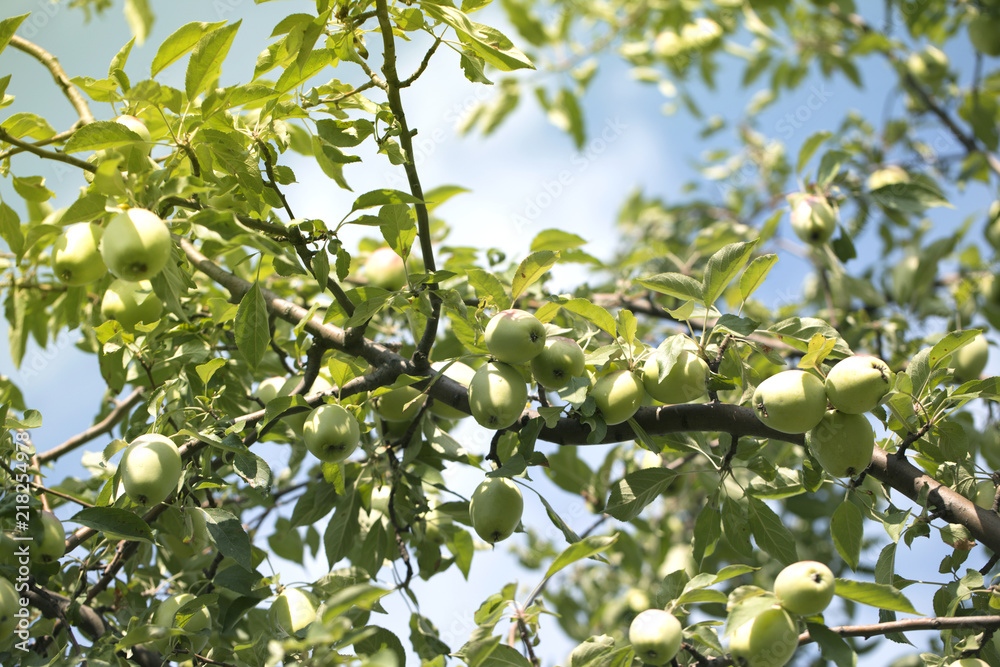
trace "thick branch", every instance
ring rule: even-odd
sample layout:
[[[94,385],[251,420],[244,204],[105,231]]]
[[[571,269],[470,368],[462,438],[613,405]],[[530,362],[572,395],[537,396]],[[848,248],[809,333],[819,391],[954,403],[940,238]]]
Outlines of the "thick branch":
[[[94,118],[84,97],[66,74],[57,58],[37,45],[16,35],[11,38],[10,45],[32,56],[48,68],[56,82],[74,107],[80,119],[80,125],[93,122]]]
[[[829,627],[829,630],[843,637],[870,637],[899,632],[922,630],[935,630],[961,628],[995,629],[1000,628],[1000,616],[977,616],[922,618],[908,619],[869,625]],[[799,639],[800,645],[814,641],[808,632],[804,632]]]
[[[125,413],[137,404],[144,393],[144,389],[140,387],[133,390],[131,394],[122,401],[101,421],[57,446],[38,455],[38,462],[42,464],[57,459],[63,455],[103,434],[108,432],[118,423]]]

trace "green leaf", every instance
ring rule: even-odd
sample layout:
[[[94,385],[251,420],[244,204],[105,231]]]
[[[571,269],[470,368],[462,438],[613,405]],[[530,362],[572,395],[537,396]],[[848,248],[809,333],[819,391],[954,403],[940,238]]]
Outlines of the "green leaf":
[[[109,540],[118,540],[139,541],[152,544],[153,537],[151,528],[143,519],[132,512],[117,508],[106,507],[102,508],[85,508],[71,517],[70,521],[103,533]]]
[[[558,258],[558,253],[551,251],[538,251],[530,254],[519,264],[512,280],[511,297],[514,302],[527,288],[538,280],[554,265]]]
[[[253,570],[251,558],[251,543],[248,535],[237,517],[225,510],[217,508],[208,508],[204,510],[206,517],[206,525],[213,540],[222,555],[231,558],[240,566],[249,572]]]
[[[562,308],[575,314],[596,326],[613,337],[616,336],[616,325],[615,320],[608,310],[600,306],[596,305],[583,297],[572,299],[561,305]]]
[[[150,65],[150,76],[153,77],[191,51],[205,35],[225,25],[225,21],[213,23],[199,22],[190,22],[179,28],[166,38],[159,47]]]
[[[211,378],[218,369],[226,365],[226,359],[220,358],[214,358],[207,362],[196,367],[196,372],[203,383],[207,385]]]
[[[783,564],[787,565],[798,561],[795,539],[791,532],[782,522],[780,517],[763,501],[752,496],[748,496],[748,510],[750,526],[758,546]]]
[[[10,250],[17,256],[19,262],[25,248],[25,240],[20,227],[20,221],[16,213],[9,205],[4,202],[0,202],[0,236],[7,245]]]
[[[723,533],[733,548],[741,555],[748,558],[753,558],[755,553],[750,539],[751,535],[748,512],[745,499],[735,499],[727,497],[723,503],[722,514],[722,525]]]
[[[843,501],[831,517],[831,533],[834,544],[838,552],[845,561],[853,570],[857,570],[859,563],[863,537],[864,518],[859,508],[851,502]]]
[[[497,307],[502,310],[509,308],[512,302],[503,285],[493,274],[477,268],[467,270],[469,285],[475,290],[477,297],[481,300],[491,298]]]
[[[143,44],[147,38],[152,28],[154,21],[154,15],[149,5],[149,0],[125,0],[125,4],[123,9],[126,20],[132,33],[139,44]]]
[[[425,0],[420,3],[425,14],[452,27],[462,42],[478,56],[501,71],[511,71],[524,68],[535,69],[527,57],[513,46],[512,42],[496,29],[472,21],[460,10],[448,4],[444,4],[444,0]]]
[[[292,64],[283,72],[274,86],[275,90],[280,93],[287,93],[307,81],[320,72],[334,61],[334,54],[328,49],[319,49],[309,53],[308,57],[302,65]]]
[[[630,473],[612,487],[610,495],[605,512],[621,521],[629,521],[637,517],[646,506],[658,498],[665,488],[672,483],[678,473],[664,468],[651,468]]]
[[[838,667],[857,667],[857,656],[845,639],[825,626],[817,623],[808,623],[807,628],[812,639],[816,641],[824,658]]]
[[[982,333],[982,330],[976,329],[949,333],[936,343],[931,350],[928,358],[928,362],[932,370],[937,368],[944,362],[957,350],[972,340],[978,335]]]
[[[222,64],[227,56],[242,21],[238,20],[234,23],[208,33],[201,37],[192,51],[185,74],[185,92],[189,100],[194,100],[200,93],[208,91],[221,73]]]
[[[21,24],[30,14],[25,14],[17,16],[11,17],[0,21],[0,54],[5,49]]]
[[[70,153],[85,151],[92,151],[129,146],[143,140],[138,134],[115,121],[96,121],[85,125],[76,131],[66,143],[65,152]]]
[[[703,303],[707,306],[713,305],[729,284],[743,268],[746,264],[758,241],[754,240],[749,242],[740,242],[727,245],[720,249],[709,258],[705,271],[703,282]]]
[[[820,145],[832,136],[832,132],[826,130],[815,133],[808,137],[801,147],[798,155],[796,172],[800,174],[808,162]]]
[[[510,646],[504,644],[500,644],[480,663],[480,667],[532,667],[532,663],[526,658],[516,649]]]
[[[392,189],[378,189],[363,194],[358,197],[353,204],[349,214],[359,210],[392,204],[416,204],[421,203],[421,200],[405,192]]]
[[[850,600],[878,608],[917,615],[921,615],[915,609],[905,595],[896,588],[889,585],[849,580],[838,578],[836,582],[835,592],[837,596]]]
[[[618,540],[618,534],[610,536],[593,535],[571,545],[565,549],[555,559],[546,572],[545,577],[547,579],[570,564],[604,551],[611,547]]]
[[[338,504],[324,534],[324,544],[330,570],[331,568],[348,554],[360,530],[358,519],[361,504],[359,494],[350,488]]]
[[[557,252],[565,250],[574,249],[586,244],[588,242],[578,235],[558,229],[548,229],[538,233],[532,241],[530,249],[532,252],[539,251],[552,251]]]
[[[660,274],[644,279],[637,279],[639,283],[648,289],[684,300],[692,300],[702,303],[704,295],[703,285],[692,277],[677,273],[669,272]]]
[[[91,221],[105,214],[108,200],[103,194],[92,193],[82,195],[82,196],[72,203],[60,219],[60,224],[66,225],[78,222],[86,222]]]
[[[268,314],[265,300],[259,285],[255,282],[242,298],[236,315],[235,326],[236,345],[244,359],[253,369],[259,364],[268,348],[271,340],[268,322]]]
[[[822,319],[809,317],[792,317],[777,323],[763,331],[772,333],[779,340],[803,352],[808,352],[809,343],[815,334],[820,334],[824,337],[836,341],[833,349],[841,356],[851,356],[853,352],[837,331]]]
[[[747,267],[740,279],[741,298],[745,300],[762,285],[771,269],[778,260],[778,256],[774,254],[768,254],[754,258]]]
[[[825,188],[837,177],[844,162],[852,157],[846,152],[834,150],[823,155],[817,174],[817,185],[821,188]]]

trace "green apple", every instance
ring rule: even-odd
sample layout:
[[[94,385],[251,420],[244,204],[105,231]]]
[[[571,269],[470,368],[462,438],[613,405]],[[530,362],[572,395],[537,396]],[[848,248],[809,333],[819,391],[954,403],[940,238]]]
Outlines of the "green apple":
[[[126,448],[121,461],[121,477],[125,492],[133,502],[140,505],[149,506],[158,504],[168,498],[176,489],[183,470],[183,464],[178,448],[168,437],[154,433],[139,436]]]
[[[869,191],[873,191],[885,187],[890,187],[895,185],[909,183],[910,177],[907,171],[898,165],[890,165],[873,172],[868,178],[866,184]]]
[[[887,364],[879,358],[868,355],[854,355],[838,362],[828,373],[825,383],[826,396],[835,409],[850,414],[858,414],[870,411],[877,407],[892,387],[892,373]]]
[[[519,524],[523,511],[523,497],[517,485],[508,478],[496,477],[485,479],[477,488],[471,497],[469,509],[471,521],[477,534],[490,544],[494,544],[511,536]]]
[[[814,375],[800,370],[786,370],[767,378],[756,388],[752,400],[752,404],[759,420],[769,427],[784,433],[805,433],[817,425],[823,418],[826,411],[827,399],[823,381]]]
[[[472,415],[479,424],[487,428],[497,430],[506,428],[514,424],[520,417],[527,401],[527,384],[516,368],[505,363],[491,362],[479,367],[469,385],[469,402]]]
[[[967,27],[969,39],[975,49],[981,53],[990,56],[1000,56],[1000,18],[989,14],[979,14],[970,21]]]
[[[321,461],[330,462],[339,462],[345,460],[360,444],[360,427],[356,418],[342,406],[334,404],[325,404],[317,407],[310,412],[303,427],[302,435],[306,448]]]
[[[976,658],[965,658],[953,662],[948,665],[948,667],[990,667],[986,661]]]
[[[929,45],[924,50],[911,53],[906,64],[910,74],[919,81],[933,86],[942,82],[947,74],[948,70],[948,60],[946,55],[935,46]]]
[[[265,407],[270,402],[282,394],[281,392],[287,381],[287,379],[281,376],[274,376],[262,380],[252,394],[253,397],[261,401]]]
[[[189,633],[196,634],[212,627],[212,616],[208,609],[204,606],[188,609],[181,613],[181,620],[176,617],[178,610],[185,605],[194,600],[195,596],[189,593],[180,593],[169,597],[162,601],[157,608],[152,621],[154,625],[166,628],[181,627]],[[208,634],[190,637],[192,651],[200,654],[209,640]],[[163,638],[155,642],[157,649],[164,654],[169,654],[172,643],[172,638]]]
[[[542,351],[530,361],[532,373],[535,381],[547,389],[558,389],[567,385],[573,377],[581,377],[585,371],[585,356],[583,350],[576,341],[566,337],[558,336],[546,337]]]
[[[273,628],[280,631],[284,636],[296,636],[307,627],[316,619],[319,601],[313,594],[305,590],[297,588],[284,588],[269,609],[269,618]]]
[[[673,614],[661,609],[647,609],[637,615],[630,624],[628,636],[635,654],[646,664],[661,666],[671,661],[678,653],[681,645],[683,628],[678,620]]]
[[[148,279],[159,273],[166,265],[171,255],[172,243],[170,232],[163,220],[150,210],[138,208],[132,208],[114,216],[106,227],[100,243],[100,251],[105,264],[114,275],[125,280],[135,282]]]
[[[819,245],[828,241],[835,231],[837,222],[836,214],[825,197],[799,193],[787,197],[791,207],[790,219],[793,230],[799,238],[810,244]]]
[[[99,250],[102,234],[102,228],[92,223],[81,222],[70,225],[59,235],[54,243],[51,256],[53,272],[60,281],[70,286],[82,286],[95,281],[108,272]]]
[[[426,395],[411,385],[393,389],[374,398],[374,407],[376,412],[382,419],[392,422],[412,422],[417,416],[426,400]]]
[[[528,362],[541,353],[545,346],[546,332],[543,324],[532,314],[520,309],[508,309],[498,313],[491,318],[485,329],[485,343],[491,354],[499,361],[512,364]]]
[[[989,348],[987,340],[983,335],[979,334],[969,342],[952,354],[951,365],[954,371],[955,378],[960,382],[979,379],[985,368],[988,360]]]
[[[366,276],[370,284],[392,291],[397,291],[407,285],[407,273],[404,261],[391,247],[380,247],[369,254],[364,266]]]
[[[18,622],[17,614],[22,608],[21,599],[12,583],[6,579],[0,577],[0,638],[4,638],[12,636]]]
[[[825,564],[814,561],[800,561],[785,567],[777,576],[774,583],[774,592],[784,609],[793,614],[810,616],[822,613],[831,602],[835,591],[835,578],[831,570]]]
[[[52,513],[48,511],[42,511],[37,515],[42,524],[42,536],[39,542],[33,545],[32,553],[33,557],[42,562],[47,563],[59,560],[65,553],[65,532],[61,521]]]
[[[18,565],[17,559],[19,558],[17,553],[21,544],[10,534],[0,530],[0,565],[8,565],[16,569]],[[29,556],[34,555],[29,548]],[[24,542],[23,545],[27,546],[29,542]]]
[[[435,362],[430,365],[435,371],[442,372],[444,376],[465,386],[467,390],[476,372],[473,368],[459,361],[452,362]],[[439,400],[434,400],[428,409],[434,414],[445,419],[460,419],[469,415]]]
[[[105,319],[118,321],[126,331],[133,331],[138,323],[147,324],[157,321],[162,313],[162,302],[152,290],[150,281],[131,282],[119,279],[115,279],[106,290],[101,303],[101,314]]]
[[[679,351],[674,362],[661,379],[661,373],[664,369],[664,360],[655,354],[649,357],[644,364],[642,378],[645,391],[656,400],[666,404],[678,404],[695,400],[705,395],[709,371],[708,364],[694,351],[686,347]]]
[[[730,651],[734,659],[743,659],[746,667],[782,667],[789,662],[797,649],[799,633],[795,621],[780,605],[766,610],[736,629],[730,639]]]
[[[123,168],[139,170],[141,162],[147,162],[152,147],[151,136],[147,126],[138,118],[131,115],[121,115],[114,120],[137,134],[141,140],[135,142],[130,146],[119,147],[113,150],[124,158]]]
[[[606,423],[612,425],[624,422],[633,416],[640,406],[645,396],[645,391],[642,380],[633,372],[629,370],[623,369],[610,372],[598,378],[590,390],[590,394],[594,399]]]
[[[871,461],[875,443],[874,430],[865,415],[844,413],[832,409],[826,413],[818,425],[808,432],[805,439],[806,445],[825,470],[835,477],[855,477],[867,468]]]

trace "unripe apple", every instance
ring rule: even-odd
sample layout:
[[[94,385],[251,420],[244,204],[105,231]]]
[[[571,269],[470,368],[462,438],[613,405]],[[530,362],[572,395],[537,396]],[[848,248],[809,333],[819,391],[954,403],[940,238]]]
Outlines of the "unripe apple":
[[[47,563],[59,560],[65,553],[65,533],[61,521],[52,513],[48,511],[42,511],[37,515],[41,522],[43,530],[41,540],[33,545],[32,552],[33,557],[42,562]]]
[[[835,231],[837,222],[835,213],[825,197],[806,194],[796,194],[788,197],[791,208],[790,220],[793,230],[799,238],[810,244],[817,245],[827,242]]]
[[[253,397],[261,401],[265,406],[271,401],[281,395],[282,388],[285,386],[287,379],[281,376],[274,376],[261,380],[257,387],[252,393]]]
[[[705,395],[710,366],[696,352],[689,349],[682,349],[666,375],[661,379],[662,360],[655,355],[649,357],[643,367],[643,384],[646,392],[656,400],[666,404],[678,404],[695,400]]]
[[[647,609],[637,615],[630,625],[628,636],[634,652],[644,663],[657,666],[665,665],[677,655],[681,646],[683,629],[680,622],[673,614],[661,609]]]
[[[785,433],[804,433],[817,425],[823,418],[826,411],[827,399],[823,381],[811,374],[800,370],[785,370],[766,379],[755,389],[752,401],[753,407],[760,421],[769,427]]]
[[[590,390],[590,394],[594,399],[606,423],[612,425],[624,422],[633,416],[640,406],[645,395],[645,390],[642,382],[634,372],[624,369],[611,372],[598,378]]]
[[[21,611],[20,597],[17,593],[13,584],[5,578],[0,578],[0,637],[4,638],[12,636],[18,622],[17,614]]]
[[[866,184],[869,191],[877,190],[881,188],[909,182],[910,178],[908,172],[898,165],[888,165],[872,173],[868,178]]]
[[[134,331],[136,324],[149,324],[159,319],[162,312],[162,302],[152,290],[150,281],[130,282],[119,279],[115,279],[106,290],[101,303],[101,313],[103,317],[109,320],[113,319],[119,322],[126,331]]]
[[[855,477],[867,468],[871,461],[875,443],[874,430],[864,414],[850,414],[832,410],[826,413],[818,425],[808,432],[805,439],[806,445],[825,470],[835,477]]]
[[[476,372],[473,368],[459,361],[452,362],[435,362],[430,365],[435,371],[442,372],[444,376],[465,386],[467,391]],[[440,400],[434,400],[428,409],[437,416],[447,419],[461,419],[469,415]]]
[[[330,462],[339,462],[344,460],[356,449],[360,442],[360,427],[356,418],[342,406],[334,404],[324,404],[317,407],[310,412],[303,427],[302,435],[306,448],[321,461]]]
[[[822,613],[829,605],[835,593],[835,578],[831,570],[825,564],[814,561],[800,561],[784,568],[777,576],[774,583],[774,592],[784,609],[793,614],[810,616]]]
[[[277,597],[269,610],[269,618],[273,628],[280,631],[285,636],[295,636],[311,624],[316,618],[319,601],[313,594],[305,590],[297,588],[285,588]]]
[[[479,367],[469,385],[469,402],[472,415],[479,424],[487,428],[497,430],[509,427],[517,421],[524,410],[527,399],[527,385],[517,369],[505,363],[491,362]]]
[[[480,537],[491,544],[501,541],[510,537],[518,526],[523,512],[523,498],[518,486],[506,477],[486,478],[477,488],[471,497],[469,509],[471,521],[476,532]]]
[[[182,626],[179,625],[176,615],[179,609],[193,600],[195,596],[189,593],[180,593],[167,598],[160,603],[153,617],[153,624],[164,628],[181,627],[186,631],[195,634],[212,627],[212,616],[208,609],[204,606],[184,612],[182,616],[186,617],[190,615]],[[192,651],[200,654],[209,640],[208,634],[202,636],[190,637]],[[161,653],[168,654],[172,643],[171,638],[163,638],[155,641],[155,645]]]
[[[951,365],[954,371],[955,378],[960,382],[979,379],[985,368],[988,360],[989,352],[988,342],[983,335],[979,334],[969,342],[952,354]]]
[[[81,286],[91,283],[103,276],[107,270],[99,250],[102,233],[101,227],[91,223],[80,222],[70,225],[59,235],[54,243],[51,256],[53,272],[60,281],[70,286]]]
[[[398,387],[374,398],[374,407],[379,416],[386,421],[401,422],[413,422],[426,400],[426,395],[411,385]]]
[[[132,208],[114,216],[107,225],[101,239],[100,250],[103,259],[109,270],[116,276],[125,280],[135,282],[148,279],[156,275],[166,266],[171,254],[172,244],[170,232],[163,220],[150,210],[138,208]]]
[[[979,14],[972,19],[967,26],[969,39],[975,49],[981,53],[990,56],[1000,56],[1000,18],[990,14]]]
[[[948,667],[990,667],[989,663],[981,659],[975,658],[965,658],[953,662],[948,665]]]
[[[783,608],[777,606],[766,610],[735,630],[730,640],[730,652],[734,658],[744,660],[745,667],[782,667],[790,661],[798,645],[798,631],[795,621]]]
[[[907,67],[911,75],[919,81],[931,85],[936,85],[943,81],[948,71],[948,58],[939,48],[929,44],[923,51],[911,53],[907,60]]]
[[[558,336],[546,337],[542,351],[530,361],[533,378],[546,389],[558,389],[567,385],[573,377],[581,377],[585,371],[585,356],[583,350],[576,341],[566,337]]]
[[[150,132],[144,122],[137,117],[130,115],[121,115],[114,120],[118,123],[121,124],[134,132],[141,137],[141,141],[136,142],[131,146],[115,149],[125,160],[125,166],[129,165],[133,155],[137,158],[144,158],[149,155],[152,147]]]
[[[879,405],[892,386],[892,373],[887,364],[879,358],[868,355],[855,355],[844,359],[837,363],[828,374],[825,383],[826,395],[833,407],[842,412],[853,414],[858,414],[870,411]]]
[[[169,438],[160,434],[153,433],[139,436],[126,448],[121,461],[121,477],[125,492],[133,502],[140,505],[149,506],[158,504],[168,498],[176,489],[183,470],[183,463],[177,447]]]
[[[491,318],[485,329],[485,343],[491,354],[499,361],[512,364],[522,363],[530,361],[544,349],[546,338],[546,332],[543,324],[533,314],[517,309],[508,309],[498,313]]]
[[[391,247],[380,247],[369,254],[364,266],[366,276],[370,284],[393,292],[401,289],[407,284],[407,273],[404,261]]]

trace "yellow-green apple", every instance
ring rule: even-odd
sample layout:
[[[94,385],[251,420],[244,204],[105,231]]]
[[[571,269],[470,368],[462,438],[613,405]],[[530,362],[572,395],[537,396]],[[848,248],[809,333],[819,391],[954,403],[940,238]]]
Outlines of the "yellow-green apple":
[[[356,449],[360,442],[360,427],[356,418],[344,407],[334,404],[325,404],[317,407],[310,412],[303,427],[302,435],[306,448],[321,461],[330,462],[339,462],[344,460]]]
[[[545,346],[546,332],[543,324],[532,314],[520,309],[508,309],[498,313],[491,318],[485,329],[485,343],[491,354],[499,361],[512,364],[528,362],[541,353]]]
[[[42,562],[47,563],[59,560],[65,554],[65,533],[62,523],[52,512],[42,511],[37,515],[42,524],[42,538],[33,546],[32,553],[33,557]]]
[[[99,250],[102,234],[102,228],[92,223],[79,222],[69,225],[55,240],[51,256],[53,272],[60,281],[70,286],[79,286],[91,283],[103,276],[108,271]]]
[[[150,153],[152,146],[150,133],[144,122],[138,118],[132,115],[121,115],[114,120],[135,133],[140,137],[141,141],[134,142],[131,146],[121,147],[114,150],[123,157],[125,161],[124,165],[129,166],[132,162],[133,158],[138,159],[145,159]]]
[[[989,350],[988,343],[984,335],[980,334],[952,354],[951,364],[956,380],[962,382],[979,379],[985,368],[988,360]]]
[[[131,282],[119,279],[115,279],[106,290],[101,303],[101,313],[103,317],[109,320],[113,319],[119,322],[126,331],[133,331],[138,323],[149,324],[159,319],[162,312],[162,302],[152,290],[152,284],[148,281]]]
[[[121,478],[125,492],[131,500],[137,504],[147,506],[155,505],[167,499],[176,489],[183,470],[183,464],[178,448],[169,438],[160,434],[153,433],[139,436],[126,448],[121,461]]]
[[[790,219],[793,230],[803,241],[815,245],[822,244],[828,241],[835,231],[837,222],[835,212],[824,196],[797,193],[788,197],[791,208]]]
[[[374,409],[383,420],[394,422],[413,422],[426,400],[426,395],[411,385],[393,389],[374,398]]]
[[[491,544],[507,539],[515,530],[520,522],[523,511],[523,497],[517,485],[507,478],[495,477],[484,480],[477,488],[471,497],[469,509],[471,521],[476,532],[480,537]]]
[[[909,182],[910,178],[908,172],[898,165],[889,165],[873,172],[868,178],[866,184],[870,192],[882,188]]]
[[[633,416],[640,406],[645,396],[645,390],[642,382],[634,372],[626,369],[622,369],[611,372],[599,377],[589,391],[607,424],[612,425],[626,421]]]
[[[673,614],[661,609],[647,609],[637,615],[630,624],[628,636],[634,652],[644,663],[657,666],[665,665],[676,656],[681,646],[683,629],[680,622]]]
[[[469,402],[472,415],[479,424],[487,428],[497,430],[509,427],[516,422],[524,410],[527,399],[527,385],[518,370],[509,364],[498,362],[490,362],[478,368],[469,386]]]
[[[160,602],[153,617],[153,624],[165,628],[181,627],[186,631],[193,634],[201,633],[204,629],[210,629],[212,625],[212,615],[205,606],[191,608],[181,612],[181,616],[177,619],[177,612],[184,606],[196,598],[191,593],[179,593],[171,596]],[[209,640],[208,634],[198,636],[189,637],[193,651],[200,654]],[[169,654],[172,643],[171,638],[167,637],[156,640],[155,645],[162,654]]]
[[[313,594],[305,590],[297,588],[284,588],[269,609],[269,618],[274,629],[279,631],[285,636],[293,636],[298,634],[312,623],[316,618],[319,601]]]
[[[786,370],[767,378],[756,388],[752,400],[752,404],[759,420],[770,428],[786,433],[805,433],[817,425],[823,418],[826,411],[827,399],[823,381],[811,373],[799,370]]]
[[[647,359],[643,367],[643,384],[646,392],[656,400],[666,404],[685,403],[705,396],[709,371],[708,364],[693,350],[688,347],[686,342],[685,347],[679,351],[674,362],[667,370],[663,359],[655,354]],[[692,340],[689,344],[694,345]]]
[[[531,359],[530,365],[534,379],[546,389],[558,389],[567,385],[573,377],[581,377],[585,371],[585,355],[579,344],[574,340],[561,336],[546,337],[543,349],[538,355]]]
[[[822,613],[831,602],[835,591],[835,578],[829,567],[817,561],[799,561],[784,568],[777,576],[774,583],[774,592],[784,609],[793,614],[810,616]]]
[[[942,82],[947,74],[948,70],[948,58],[941,50],[931,44],[921,51],[911,53],[906,62],[909,73],[918,81],[933,86]]]
[[[370,253],[364,265],[366,277],[370,284],[392,291],[399,290],[407,284],[407,273],[404,261],[391,247],[380,247]]]
[[[991,56],[1000,56],[1000,18],[994,15],[983,13],[975,16],[968,24],[967,28],[970,41],[975,49],[981,53]]]
[[[836,477],[855,477],[867,468],[871,460],[875,444],[874,430],[865,415],[844,413],[836,410],[827,411],[819,424],[806,434],[805,442],[810,451],[828,473]]]
[[[431,364],[432,368],[452,380],[464,386],[467,391],[475,374],[475,370],[463,362],[456,361],[452,362],[435,362]],[[435,399],[429,408],[431,412],[440,417],[447,419],[460,419],[469,415],[444,402]]]
[[[828,373],[825,383],[826,396],[835,409],[850,414],[858,414],[870,411],[879,405],[892,386],[892,374],[887,364],[877,357],[866,355],[854,355],[838,362]]]
[[[798,631],[795,620],[779,605],[766,610],[735,630],[730,640],[730,652],[735,659],[743,659],[746,667],[782,667],[790,661],[798,645]]]
[[[18,622],[17,614],[22,610],[21,600],[13,584],[5,578],[0,578],[0,636],[5,638],[12,636]]]
[[[287,381],[286,377],[278,376],[273,376],[260,381],[257,387],[252,393],[253,397],[261,401],[266,407],[267,403],[281,395],[281,392]]]
[[[133,282],[149,279],[157,274],[166,266],[171,254],[172,244],[170,232],[163,220],[153,212],[143,208],[133,208],[115,215],[107,225],[101,239],[100,248],[101,255],[107,267],[115,276]]]
[[[989,663],[981,659],[975,658],[965,658],[949,663],[948,667],[990,667]]]

